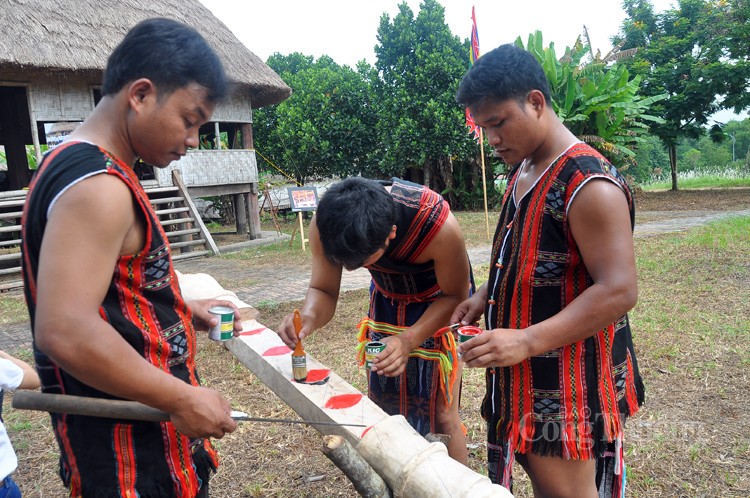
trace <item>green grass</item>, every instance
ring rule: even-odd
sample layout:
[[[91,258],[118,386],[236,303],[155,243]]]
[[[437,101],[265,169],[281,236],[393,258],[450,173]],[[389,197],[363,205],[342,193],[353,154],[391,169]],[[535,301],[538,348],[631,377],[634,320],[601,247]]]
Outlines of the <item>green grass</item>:
[[[750,187],[750,177],[730,179],[726,178],[705,177],[678,180],[678,188],[683,189],[718,188]],[[647,191],[654,191],[671,189],[672,185],[671,181],[663,181],[642,185],[642,188]]]
[[[21,322],[28,320],[28,312],[23,295],[20,291],[15,291],[11,293],[0,294],[0,325]]]
[[[750,217],[736,217],[717,222],[679,234],[638,240],[636,246],[639,281],[639,303],[630,314],[636,348],[646,387],[646,406],[629,425],[627,438],[633,450],[628,476],[631,496],[674,496],[675,489],[682,487],[686,496],[747,496],[748,477],[742,470],[750,463],[748,440],[742,414],[735,400],[742,398],[747,389],[747,370],[750,360],[750,266],[747,259],[747,249],[750,245]]]
[[[679,189],[696,189],[746,187],[750,186],[750,176],[749,172],[739,167],[735,169],[728,169],[705,171],[696,171],[678,172],[677,184]],[[666,175],[654,181],[640,185],[643,190],[651,191],[671,189],[672,185],[671,178],[668,171]]]
[[[467,248],[490,245],[498,219],[498,211],[489,211],[486,218],[484,211],[461,211],[459,212],[453,212],[461,228]]]

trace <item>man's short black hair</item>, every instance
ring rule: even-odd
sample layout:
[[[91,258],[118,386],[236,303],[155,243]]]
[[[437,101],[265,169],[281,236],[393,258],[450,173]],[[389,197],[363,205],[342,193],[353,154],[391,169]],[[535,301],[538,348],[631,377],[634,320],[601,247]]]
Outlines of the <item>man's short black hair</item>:
[[[366,260],[383,247],[395,223],[396,207],[394,200],[381,184],[376,181],[357,177],[352,177],[335,184],[326,191],[320,200],[315,218],[325,256],[332,264],[339,264],[348,269],[360,268]]]
[[[467,108],[488,101],[501,102],[512,99],[522,102],[532,90],[539,90],[544,96],[547,103],[551,104],[550,85],[542,67],[533,54],[521,48],[511,44],[504,44],[479,57],[462,79],[456,97],[457,102]]]
[[[170,19],[160,18],[152,18],[141,22],[131,29],[109,57],[103,80],[102,95],[111,95],[117,93],[127,84],[140,78],[147,78],[153,82],[161,97],[195,82],[207,89],[209,102],[220,102],[228,93],[228,84],[223,66],[218,56],[202,36],[194,29],[182,23]]]

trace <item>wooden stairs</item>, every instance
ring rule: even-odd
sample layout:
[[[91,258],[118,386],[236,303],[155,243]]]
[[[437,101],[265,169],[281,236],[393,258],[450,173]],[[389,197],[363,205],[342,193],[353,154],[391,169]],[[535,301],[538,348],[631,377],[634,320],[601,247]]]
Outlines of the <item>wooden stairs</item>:
[[[149,188],[146,191],[170,243],[173,261],[219,254],[219,250],[212,237],[202,220],[181,178],[179,171],[173,170],[173,186]]]
[[[174,170],[173,175],[173,185],[169,187],[157,187],[145,189],[170,243],[173,261],[202,257],[219,254],[219,250],[197,211],[195,205],[190,197],[178,171]],[[21,266],[21,217],[26,197],[26,190],[7,192],[0,192],[0,292],[22,287]]]

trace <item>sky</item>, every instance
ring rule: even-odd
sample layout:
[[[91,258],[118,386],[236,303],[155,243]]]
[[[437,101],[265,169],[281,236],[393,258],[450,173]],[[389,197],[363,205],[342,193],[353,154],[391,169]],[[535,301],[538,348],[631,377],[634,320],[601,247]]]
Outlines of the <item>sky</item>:
[[[248,49],[265,61],[276,52],[285,55],[296,52],[317,57],[328,55],[338,63],[354,67],[358,61],[364,59],[371,64],[375,63],[374,47],[377,43],[377,31],[382,13],[387,13],[391,19],[398,13],[399,0],[199,0],[229,28]],[[562,54],[566,46],[571,46],[586,26],[594,49],[605,55],[611,48],[610,38],[617,33],[625,17],[620,0],[437,0],[445,9],[445,19],[453,34],[463,39],[469,39],[471,28],[471,8],[475,8],[480,49],[480,55],[504,43],[512,43],[520,35],[525,42],[529,34],[537,30],[543,33],[545,46],[554,41],[558,55]],[[660,12],[676,5],[676,0],[652,0],[655,11]],[[405,0],[416,17],[421,0]],[[716,115],[715,119],[726,121],[734,118],[730,110]]]

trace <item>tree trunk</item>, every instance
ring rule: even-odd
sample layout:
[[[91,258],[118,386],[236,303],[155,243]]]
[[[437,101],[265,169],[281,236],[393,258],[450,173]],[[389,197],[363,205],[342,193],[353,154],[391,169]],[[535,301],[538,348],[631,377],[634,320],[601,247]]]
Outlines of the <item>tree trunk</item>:
[[[453,207],[457,206],[457,198],[454,187],[453,168],[452,161],[449,156],[442,156],[438,158],[429,160],[425,163],[423,168],[425,172],[425,185],[434,191],[440,193],[446,192],[443,195],[446,200]]]
[[[357,450],[345,439],[338,435],[326,435],[324,439],[323,453],[347,476],[361,496],[367,498],[391,498],[392,494],[384,480],[372,468]]]
[[[677,165],[676,148],[676,144],[671,144],[668,146],[671,172],[672,185],[671,190],[676,191],[678,190],[677,175]]]

